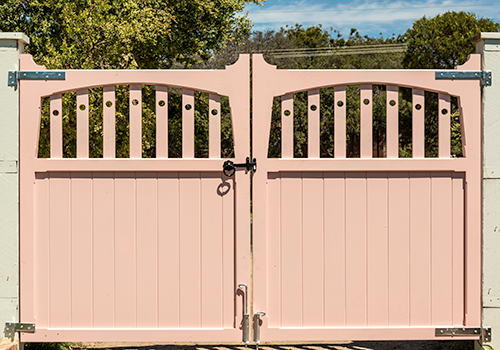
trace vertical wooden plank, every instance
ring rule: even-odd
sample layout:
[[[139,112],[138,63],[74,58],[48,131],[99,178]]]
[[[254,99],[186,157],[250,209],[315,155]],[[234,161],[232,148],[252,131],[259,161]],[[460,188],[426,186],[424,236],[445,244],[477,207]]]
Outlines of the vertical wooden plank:
[[[267,264],[268,268],[268,309],[268,323],[270,327],[279,327],[282,325],[281,318],[281,298],[282,294],[281,275],[281,224],[282,220],[281,216],[282,212],[281,207],[281,181],[279,173],[269,173],[267,183],[267,227],[268,253],[269,259]]]
[[[431,200],[432,214],[431,219],[432,241],[431,240],[432,250],[431,256],[432,262],[432,325],[448,325],[452,324],[452,298],[453,294],[452,289],[452,275],[453,277],[452,264],[453,260],[452,251],[453,244],[452,237],[452,186],[451,173],[432,173],[432,195]]]
[[[63,116],[62,105],[62,94],[57,94],[50,97],[50,158],[62,158],[63,152],[63,143],[62,120]]]
[[[464,194],[465,190],[464,177],[464,173],[454,173],[452,181],[452,198],[453,203],[452,222],[452,258],[453,256],[452,267],[453,271],[452,276],[452,324],[455,326],[463,326],[465,317],[464,312],[464,256],[465,252],[464,247]]]
[[[234,306],[234,289],[236,285],[234,264],[235,258],[235,238],[236,232],[234,228],[235,222],[235,187],[234,178],[229,179],[221,174],[222,185],[221,183],[222,206],[223,210],[222,214],[223,228],[222,227],[223,237],[222,259],[223,267],[223,294],[222,298],[223,302],[223,328],[233,328],[235,311]]]
[[[221,182],[220,174],[216,173],[206,173],[201,180],[201,294],[201,323],[202,327],[218,328],[222,327],[223,297],[222,285],[223,287],[222,265],[223,253],[222,249],[223,245],[222,210],[222,199],[217,190]]]
[[[293,94],[287,94],[282,97],[282,104],[281,108],[282,112],[281,118],[282,122],[282,158],[294,158],[294,111]]]
[[[220,102],[220,96],[215,94],[209,94],[209,158],[221,158],[221,125]]]
[[[114,272],[115,268],[114,263],[115,256],[114,237],[115,229],[114,225],[115,219],[114,206],[115,202],[114,197],[114,184],[113,173],[97,172],[93,174],[93,285],[93,327],[114,327]]]
[[[386,143],[387,151],[387,158],[399,158],[399,103],[398,86],[391,85],[387,85],[387,110],[386,114],[387,118],[386,123],[386,135],[387,139]]]
[[[388,205],[389,235],[388,249],[389,249],[389,311],[389,326],[409,326],[409,178],[408,173],[403,172],[401,173],[394,173],[389,180],[389,201]]]
[[[156,88],[156,102],[155,106],[156,110],[156,158],[168,158],[168,91],[167,86],[157,85]]]
[[[431,326],[431,302],[430,298],[431,294],[430,285],[431,273],[430,275],[431,265],[431,229],[430,225],[431,209],[431,198],[430,200],[431,186],[430,173],[410,173],[410,239],[410,326]]]
[[[367,326],[388,326],[388,225],[387,219],[388,217],[388,182],[387,173],[372,173],[367,176]]]
[[[451,139],[450,116],[451,110],[450,99],[450,95],[446,94],[439,94],[439,104],[438,108],[439,122],[439,146],[438,148],[439,158],[450,158],[451,148]]]
[[[103,158],[115,158],[116,154],[116,147],[115,136],[116,132],[115,119],[115,86],[104,86],[103,89]]]
[[[308,92],[308,158],[320,158],[320,89],[314,89],[309,91]]]
[[[130,158],[142,158],[142,85],[130,85],[130,96],[129,100],[130,120]]]
[[[68,327],[71,323],[71,216],[70,212],[71,206],[70,178],[70,173],[52,173],[50,180],[50,200],[49,204],[50,208],[49,259],[50,306],[50,327]]]
[[[136,254],[136,243],[137,239],[136,232],[136,210],[138,210],[136,195],[139,191],[136,187],[135,173],[120,173],[115,173],[114,186],[114,196],[115,200],[114,221],[115,233],[114,238],[115,254],[114,261],[115,267],[114,274],[115,284],[114,295],[115,309],[114,314],[116,327],[129,328],[133,328],[137,326],[137,297],[138,279],[136,265],[139,262]]]
[[[158,186],[158,261],[159,283],[159,327],[166,328],[175,328],[179,327],[179,314],[180,288],[179,283],[180,279],[179,252],[180,229],[179,222],[179,173],[159,173]]]
[[[281,176],[281,207],[282,211],[281,218],[281,240],[281,302],[282,326],[287,327],[295,327],[302,326],[303,309],[302,300],[303,272],[302,221],[302,173],[288,173]]]
[[[201,250],[200,219],[201,215],[200,202],[200,173],[179,173],[180,181],[180,327],[187,328],[201,327]]]
[[[38,311],[36,322],[42,327],[49,327],[50,288],[49,277],[49,259],[50,249],[49,245],[50,239],[49,235],[50,229],[50,179],[48,173],[37,174],[36,185],[36,232],[35,239],[37,271],[35,275],[36,283],[36,292],[38,296],[38,300],[35,306]]]
[[[347,104],[346,95],[346,85],[343,86],[336,86],[334,89],[335,104],[334,115],[334,126],[335,130],[334,141],[334,158],[346,158],[346,102]]]
[[[194,134],[195,130],[194,111],[195,106],[194,101],[194,91],[192,90],[183,89],[182,92],[182,154],[183,158],[194,158]]]
[[[361,158],[373,158],[373,120],[372,113],[373,115],[372,94],[372,84],[361,84],[360,87],[360,155]]]
[[[158,287],[157,283],[158,277],[157,242],[158,242],[157,231],[157,225],[158,221],[157,214],[158,206],[157,189],[157,173],[143,173],[141,172],[136,174],[137,198],[137,323],[138,327],[153,328],[158,326],[158,303]]]
[[[303,197],[302,212],[303,220],[302,224],[303,268],[303,294],[302,298],[303,312],[303,326],[308,327],[324,327],[324,261],[323,257],[324,247],[324,233],[323,220],[324,216],[323,181],[323,173],[304,173],[303,182]]]
[[[413,89],[413,94],[412,103],[413,107],[412,112],[412,148],[413,158],[425,158],[425,108],[424,91],[419,89]]]
[[[361,326],[366,326],[366,242],[366,210],[367,204],[366,173],[346,173],[346,234],[345,250],[346,258],[346,326],[350,327]]]
[[[346,238],[345,217],[345,173],[338,173],[326,172],[324,175],[324,221],[325,243],[324,257],[325,287],[324,293],[325,297],[325,327],[345,326],[345,302],[346,294],[345,276],[346,272],[345,261],[345,242]]]
[[[72,173],[71,186],[71,230],[72,234],[71,245],[72,243],[71,254],[72,260],[71,264],[72,272],[71,271],[72,281],[71,287],[72,295],[72,327],[79,328],[87,328],[92,326],[92,181],[90,173]]]
[[[78,90],[77,93],[77,158],[88,158],[89,156],[89,107],[88,90]]]

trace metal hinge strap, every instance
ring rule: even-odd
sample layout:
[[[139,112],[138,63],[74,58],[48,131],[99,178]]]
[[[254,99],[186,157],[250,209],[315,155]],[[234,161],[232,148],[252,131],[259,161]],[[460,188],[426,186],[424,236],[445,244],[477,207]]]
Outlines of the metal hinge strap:
[[[492,71],[467,71],[449,70],[446,71],[435,71],[435,79],[456,80],[481,80],[483,86],[492,86]]]
[[[435,328],[435,336],[447,336],[456,337],[463,336],[476,335],[480,336],[483,342],[491,342],[491,327],[477,328],[458,327],[456,328]]]
[[[61,71],[9,71],[8,80],[8,86],[17,86],[19,80],[65,80],[65,72]]]
[[[4,336],[7,338],[11,338],[9,339],[14,340],[16,331],[17,332],[34,333],[35,331],[35,324],[33,323],[24,323],[6,322],[4,332]]]

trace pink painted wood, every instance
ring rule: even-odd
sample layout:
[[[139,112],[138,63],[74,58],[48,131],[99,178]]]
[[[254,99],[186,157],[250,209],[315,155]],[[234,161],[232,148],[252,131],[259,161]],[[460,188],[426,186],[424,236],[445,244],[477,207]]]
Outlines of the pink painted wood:
[[[258,159],[258,169],[253,178],[254,312],[266,311],[261,328],[261,341],[299,341],[435,339],[434,327],[481,327],[480,281],[480,165],[481,153],[480,84],[476,81],[456,80],[452,81],[436,80],[434,71],[330,70],[278,70],[264,61],[261,55],[253,55],[253,156]],[[284,151],[281,159],[267,159],[273,97],[281,97],[291,106],[293,93],[315,90],[335,86],[335,158],[316,158],[312,152],[308,158],[294,159]],[[387,85],[387,158],[372,158],[371,84]],[[361,159],[346,159],[346,85],[361,85]],[[440,93],[440,120],[439,158],[424,158],[424,90]],[[413,88],[413,158],[399,158],[398,111],[398,88]],[[462,128],[467,147],[465,158],[449,158],[449,115],[441,113],[442,108],[449,110],[449,96],[458,96],[460,103]],[[479,56],[473,54],[462,70],[480,69]],[[291,129],[288,125],[282,144],[289,143]],[[307,142],[316,142],[315,129]]]
[[[243,297],[236,292],[240,283],[250,285],[250,177],[239,170],[231,180],[223,176],[219,145],[208,159],[194,159],[194,90],[210,93],[211,105],[220,119],[219,95],[228,96],[231,108],[236,161],[243,162],[250,153],[249,124],[249,55],[243,55],[238,62],[224,70],[66,71],[65,81],[22,81],[21,92],[20,180],[21,184],[21,321],[37,323],[37,333],[22,335],[22,341],[86,341],[239,342],[242,338],[241,328]],[[184,103],[192,103],[192,110],[184,109],[183,132],[184,158],[176,159],[168,158],[168,104],[167,85],[182,88],[184,92]],[[115,89],[116,85],[130,85],[131,133],[131,159],[115,159]],[[141,85],[156,85],[157,137],[157,159],[141,159]],[[103,86],[104,158],[88,159],[88,89]],[[62,93],[77,90],[77,159],[62,159]],[[51,159],[37,159],[41,100],[51,95]],[[22,55],[20,69],[40,71],[45,68],[34,64],[30,55]],[[220,139],[220,122],[214,122],[211,140],[214,151]]]
[[[308,92],[308,158],[320,158],[320,93],[319,89],[315,89]]]

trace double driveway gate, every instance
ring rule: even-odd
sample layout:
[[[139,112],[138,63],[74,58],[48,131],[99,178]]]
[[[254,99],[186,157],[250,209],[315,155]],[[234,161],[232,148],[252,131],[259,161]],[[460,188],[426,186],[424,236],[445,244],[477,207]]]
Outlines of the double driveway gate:
[[[278,70],[264,62],[261,55],[252,56],[253,113],[252,151],[250,147],[250,57],[246,55],[224,70],[59,71],[48,74],[27,55],[21,55],[21,72],[50,76],[41,80],[21,80],[20,156],[21,220],[21,323],[35,323],[36,333],[22,333],[21,341],[67,341],[238,342],[247,339],[251,327],[256,341],[285,341],[433,339],[447,328],[481,328],[480,279],[481,226],[480,167],[480,82],[476,80],[437,80],[435,71]],[[221,154],[221,95],[229,100],[234,141],[234,163],[244,163],[247,157],[256,159],[251,198],[250,171],[243,167],[224,175]],[[346,85],[360,85],[360,158],[346,158]],[[320,158],[320,89],[334,87],[335,105],[334,158]],[[372,158],[373,84],[386,85],[386,158]],[[155,85],[156,158],[142,158],[142,85]],[[130,158],[116,158],[115,89],[119,85],[128,85]],[[412,158],[399,158],[398,87],[412,88]],[[439,94],[439,158],[425,158],[425,90]],[[169,86],[178,88],[182,97],[182,158],[169,158]],[[207,158],[195,158],[195,90],[208,93],[209,148]],[[308,158],[294,158],[294,94],[307,91]],[[63,158],[63,94],[76,91],[76,158]],[[89,118],[96,107],[89,102],[90,89],[102,88],[102,158],[89,158]],[[450,158],[450,98],[458,98],[464,157]],[[268,151],[274,97],[281,97],[281,158],[269,158]],[[42,100],[50,96],[50,158],[38,158]],[[480,70],[479,57],[474,55],[462,69]],[[459,339],[479,339],[478,330]],[[252,254],[250,232],[251,200],[253,227]]]

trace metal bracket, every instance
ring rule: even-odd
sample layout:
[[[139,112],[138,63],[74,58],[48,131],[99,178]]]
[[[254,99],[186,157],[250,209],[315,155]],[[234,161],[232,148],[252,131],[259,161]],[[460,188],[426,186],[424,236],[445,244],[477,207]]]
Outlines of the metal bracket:
[[[260,312],[255,313],[253,318],[254,338],[254,343],[258,345],[260,342],[260,320],[261,322],[260,315],[264,316],[267,314],[263,311],[258,311]]]
[[[435,71],[435,79],[455,80],[481,80],[483,86],[492,86],[492,71],[467,71],[449,70],[446,71]]]
[[[482,342],[491,342],[492,334],[492,332],[491,327],[484,327],[482,330]]]
[[[14,340],[16,331],[17,332],[34,333],[35,331],[35,324],[33,323],[24,323],[6,322],[4,332],[4,336],[7,338],[11,338],[9,339]]]
[[[9,71],[8,78],[8,86],[18,86],[18,80],[65,80],[65,72],[61,71]]]

